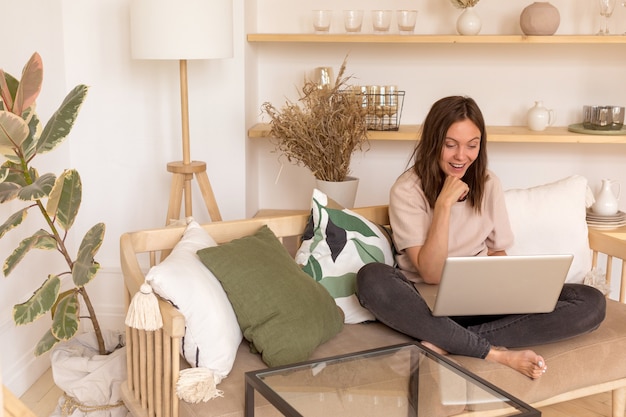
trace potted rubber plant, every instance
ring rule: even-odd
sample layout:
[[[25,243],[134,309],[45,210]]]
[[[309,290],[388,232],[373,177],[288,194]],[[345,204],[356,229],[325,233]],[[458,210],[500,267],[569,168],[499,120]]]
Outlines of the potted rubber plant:
[[[18,325],[28,324],[50,312],[53,318],[51,327],[35,347],[35,354],[39,355],[49,350],[60,341],[70,339],[77,333],[80,322],[80,298],[84,302],[97,337],[100,354],[106,354],[100,327],[91,301],[85,287],[96,275],[100,265],[93,259],[103,241],[105,229],[104,223],[98,223],[87,232],[74,258],[66,245],[66,239],[76,217],[81,202],[82,186],[78,171],[71,169],[65,170],[58,176],[53,173],[40,174],[32,163],[38,155],[52,151],[69,135],[87,93],[86,85],[78,85],[65,98],[63,102],[43,128],[35,109],[37,98],[41,90],[43,79],[43,66],[41,57],[35,52],[25,66],[20,81],[0,69],[0,92],[2,99],[0,110],[0,151],[5,159],[0,169],[0,203],[16,200],[22,201],[25,205],[3,222],[0,228],[0,238],[23,223],[30,211],[40,212],[44,227],[25,237],[3,263],[3,274],[8,276],[31,250],[56,250],[67,264],[67,271],[54,272],[45,277],[42,284],[27,301],[15,305],[13,309],[13,320]],[[70,277],[74,285],[70,290],[60,291],[65,277]]]
[[[270,136],[276,139],[276,150],[287,158],[289,162],[307,167],[312,173],[316,180],[318,188],[355,179],[349,176],[351,158],[354,152],[362,149],[367,142],[367,108],[363,104],[363,96],[348,85],[351,77],[345,76],[346,60],[344,60],[334,83],[323,87],[313,80],[306,80],[300,91],[299,101],[287,101],[280,109],[268,102],[263,103],[262,110],[270,119]]]
[[[53,376],[56,384],[65,391],[67,404],[66,411],[102,404],[86,404],[84,400],[76,399],[67,383],[73,377],[67,374],[69,356],[79,352],[83,357],[77,359],[78,363],[87,363],[97,355],[99,363],[107,362],[109,357],[121,356],[122,372],[125,359],[125,351],[115,355],[115,350],[122,344],[114,332],[102,330],[85,286],[94,279],[100,267],[95,257],[104,239],[105,224],[97,223],[86,232],[75,254],[71,253],[68,238],[81,204],[82,186],[80,175],[76,169],[66,169],[59,174],[41,173],[33,164],[37,156],[52,151],[68,137],[76,120],[88,90],[87,86],[79,85],[72,89],[44,126],[36,111],[36,102],[43,84],[43,64],[39,53],[34,53],[24,67],[20,80],[0,69],[0,152],[5,159],[0,167],[0,203],[22,206],[0,224],[0,238],[14,234],[14,229],[26,229],[26,215],[38,213],[40,222],[19,243],[3,263],[3,274],[8,277],[21,262],[30,261],[34,250],[56,251],[62,260],[61,271],[51,271],[28,300],[13,305],[13,320],[18,325],[29,324],[48,314],[52,316],[51,325],[35,347],[35,354],[39,355],[52,350],[51,357]],[[92,322],[93,332],[79,332],[80,319],[86,317]],[[88,391],[96,391],[80,381],[72,384]],[[60,372],[56,372],[56,362],[63,364]],[[77,339],[79,346],[68,346]],[[86,314],[80,310],[82,305],[87,309]],[[29,218],[29,225],[36,223]]]

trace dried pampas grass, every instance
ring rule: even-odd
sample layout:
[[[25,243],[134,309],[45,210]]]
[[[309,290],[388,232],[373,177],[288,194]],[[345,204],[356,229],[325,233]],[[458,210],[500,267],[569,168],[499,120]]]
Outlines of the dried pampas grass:
[[[362,96],[351,90],[347,83],[351,77],[344,76],[346,65],[345,59],[333,86],[321,87],[315,81],[306,81],[301,91],[301,96],[298,102],[287,101],[280,110],[270,103],[266,102],[262,105],[262,111],[270,117],[270,135],[276,139],[276,150],[286,156],[289,162],[308,167],[317,179],[328,181],[343,181],[348,176],[351,157],[355,150],[362,150],[367,138],[366,110],[362,105]]]
[[[462,9],[473,7],[480,1],[478,0],[450,0],[454,7]]]

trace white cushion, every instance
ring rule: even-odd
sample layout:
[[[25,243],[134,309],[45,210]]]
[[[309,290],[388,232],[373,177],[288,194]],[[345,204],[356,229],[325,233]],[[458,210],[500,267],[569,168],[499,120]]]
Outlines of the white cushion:
[[[234,311],[220,283],[198,258],[196,251],[211,246],[217,246],[214,240],[196,221],[190,221],[181,239],[163,262],[151,268],[146,277],[156,294],[169,301],[184,315],[186,323],[185,337],[182,342],[182,349],[184,357],[191,366],[208,368],[214,372],[218,382],[230,373],[242,335]]]
[[[303,241],[295,257],[297,263],[302,265],[304,271],[325,287],[333,297],[337,305],[344,311],[345,323],[358,323],[375,319],[371,312],[361,306],[355,293],[356,287],[356,275],[360,268],[369,262],[381,262],[390,265],[395,265],[390,234],[381,226],[375,224],[364,217],[340,205],[316,188],[312,200],[312,213],[303,236]]]
[[[574,259],[565,282],[582,283],[585,275],[591,270],[591,260],[586,219],[586,208],[588,204],[588,192],[587,179],[581,176],[575,175],[555,182],[526,189],[513,189],[505,191],[505,199],[515,239],[514,247],[507,251],[510,255],[570,253],[574,255]]]

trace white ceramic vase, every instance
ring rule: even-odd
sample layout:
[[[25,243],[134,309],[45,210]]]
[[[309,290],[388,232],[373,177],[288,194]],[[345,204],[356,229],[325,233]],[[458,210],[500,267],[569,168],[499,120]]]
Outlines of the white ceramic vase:
[[[535,131],[542,131],[553,124],[555,120],[555,113],[553,109],[548,109],[544,106],[542,101],[536,101],[534,106],[530,108],[527,114],[527,124],[529,129]]]
[[[619,184],[615,180],[607,179],[603,179],[602,182],[601,188],[592,207],[592,211],[596,214],[606,216],[615,215],[618,211],[619,196],[620,192]],[[614,192],[614,186],[617,185],[617,193]]]
[[[345,208],[353,208],[355,203],[356,195],[358,187],[359,179],[354,177],[347,177],[345,181],[337,182],[320,180],[316,178],[316,187],[330,198]]]
[[[480,17],[476,12],[473,7],[466,7],[463,11],[457,20],[456,26],[457,32],[461,35],[476,35],[480,32],[482,24]]]

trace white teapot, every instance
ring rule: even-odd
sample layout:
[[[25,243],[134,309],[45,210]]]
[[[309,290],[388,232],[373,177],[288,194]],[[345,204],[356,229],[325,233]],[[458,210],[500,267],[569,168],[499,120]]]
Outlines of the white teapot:
[[[618,211],[618,206],[620,190],[620,185],[617,181],[609,179],[603,179],[601,187],[598,194],[595,199],[596,200],[592,207],[592,211],[596,214],[606,216],[615,215]],[[614,192],[614,185],[617,185],[617,193]]]

